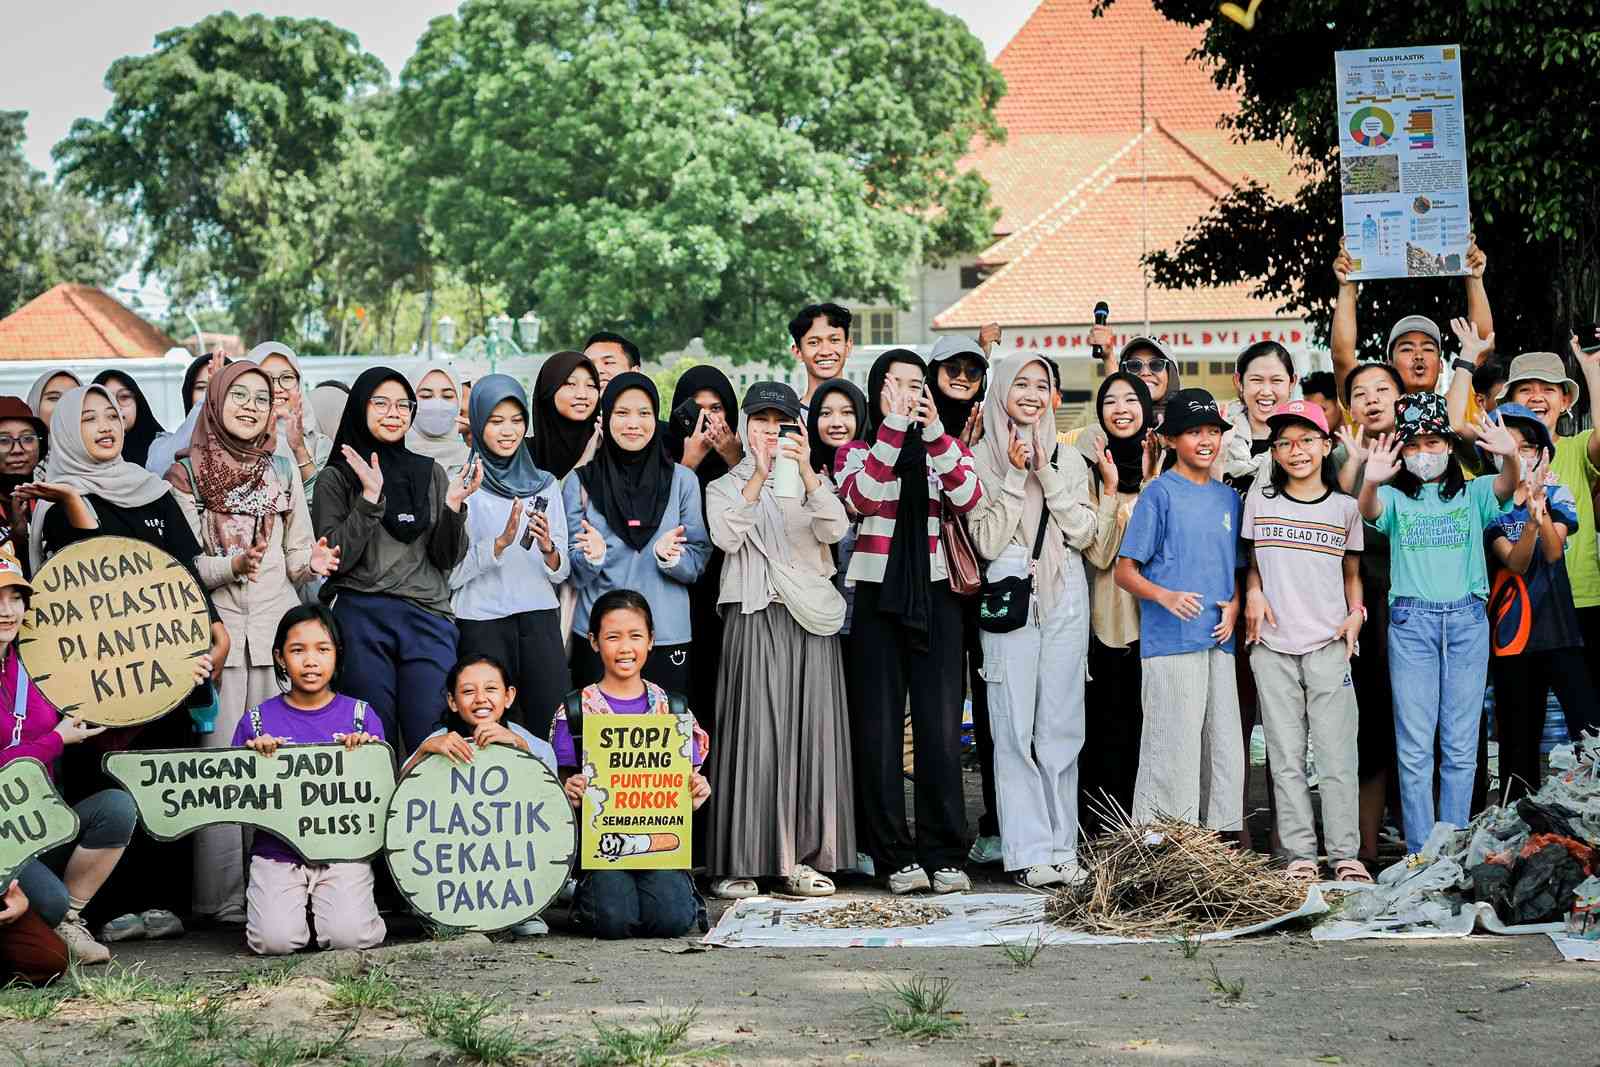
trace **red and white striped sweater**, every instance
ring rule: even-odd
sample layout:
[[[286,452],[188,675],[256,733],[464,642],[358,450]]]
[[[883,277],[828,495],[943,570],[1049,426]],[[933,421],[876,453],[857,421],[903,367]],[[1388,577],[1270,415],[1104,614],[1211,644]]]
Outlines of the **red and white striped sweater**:
[[[834,466],[842,498],[853,517],[860,518],[859,532],[846,576],[847,585],[858,581],[881,582],[884,576],[897,515],[900,480],[893,469],[911,421],[903,415],[886,415],[870,448],[864,441],[851,442],[837,452]],[[931,580],[938,581],[948,578],[940,536],[941,491],[959,515],[971,511],[982,499],[982,489],[968,448],[946,432],[931,440],[924,433],[929,489],[928,533]]]

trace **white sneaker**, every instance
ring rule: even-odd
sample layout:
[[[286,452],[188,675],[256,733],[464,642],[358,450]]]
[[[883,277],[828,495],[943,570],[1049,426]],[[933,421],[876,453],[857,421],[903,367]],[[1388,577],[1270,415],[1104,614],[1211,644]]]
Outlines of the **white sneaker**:
[[[1061,884],[1065,880],[1061,871],[1051,865],[1043,864],[1037,864],[1019,872],[1014,877],[1014,881],[1019,885],[1029,888],[1041,888]]]
[[[1076,887],[1086,882],[1089,878],[1089,873],[1075,861],[1074,862],[1053,865],[1055,870],[1058,874],[1060,883],[1069,887]]]
[[[912,864],[890,874],[887,879],[887,887],[893,895],[904,895],[914,892],[928,890],[930,886],[930,880],[925,870],[919,864]]]
[[[55,932],[67,946],[71,959],[84,964],[92,965],[108,963],[112,954],[110,949],[94,939],[86,923],[76,911],[69,911],[59,925],[55,928]]]
[[[523,938],[546,936],[550,932],[547,923],[541,917],[537,916],[509,928],[514,937]]]
[[[970,863],[981,866],[992,865],[1000,863],[1003,857],[1001,839],[998,835],[977,837],[969,850],[968,859]]]
[[[971,882],[966,873],[958,868],[948,867],[936,870],[933,875],[932,884],[932,889],[934,893],[943,894],[958,892],[966,892],[971,890]]]

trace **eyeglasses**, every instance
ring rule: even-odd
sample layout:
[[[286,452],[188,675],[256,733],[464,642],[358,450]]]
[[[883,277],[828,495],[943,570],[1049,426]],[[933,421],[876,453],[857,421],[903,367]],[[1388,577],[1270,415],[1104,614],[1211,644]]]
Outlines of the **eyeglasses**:
[[[1295,439],[1281,438],[1273,441],[1270,446],[1275,452],[1286,455],[1297,449],[1309,452],[1311,445],[1327,440],[1323,435],[1309,435],[1303,438]]]
[[[962,379],[976,382],[981,381],[984,371],[982,366],[974,360],[951,360],[940,364],[952,380]]]
[[[1149,360],[1135,359],[1124,360],[1121,364],[1121,369],[1136,375],[1143,373],[1147,370],[1151,373],[1162,373],[1166,371],[1173,365],[1172,361],[1161,357],[1157,357]]]
[[[299,382],[300,378],[298,374],[291,372],[285,372],[269,379],[275,387],[286,391],[296,386]]]
[[[228,400],[243,407],[259,410],[270,410],[272,403],[271,393],[263,392],[252,393],[243,387],[234,387],[229,389],[226,395]]]
[[[372,397],[369,402],[371,409],[380,415],[384,415],[390,412],[391,408],[398,413],[409,414],[414,410],[415,405],[410,400],[404,399],[391,401],[388,397]]]
[[[15,448],[19,447],[25,450],[35,447],[41,440],[40,436],[34,433],[25,433],[17,436],[0,434],[0,452],[8,452]]]

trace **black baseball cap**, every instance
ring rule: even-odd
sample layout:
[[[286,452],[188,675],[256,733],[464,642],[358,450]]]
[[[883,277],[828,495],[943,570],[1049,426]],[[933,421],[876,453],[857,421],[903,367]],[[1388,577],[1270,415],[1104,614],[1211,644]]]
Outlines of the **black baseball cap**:
[[[798,420],[801,409],[799,397],[791,387],[783,383],[775,381],[761,381],[750,386],[746,393],[740,409],[747,415],[767,410],[777,410],[790,419]]]
[[[1174,437],[1194,428],[1204,426],[1215,426],[1225,431],[1232,428],[1218,408],[1214,397],[1207,390],[1199,388],[1182,389],[1166,401],[1164,420],[1157,432],[1164,437]]]

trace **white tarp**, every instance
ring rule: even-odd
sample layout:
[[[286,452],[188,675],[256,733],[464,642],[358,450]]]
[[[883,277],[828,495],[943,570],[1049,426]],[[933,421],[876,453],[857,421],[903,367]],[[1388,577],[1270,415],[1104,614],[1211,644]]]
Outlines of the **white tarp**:
[[[794,901],[760,897],[738,901],[725,912],[715,927],[703,939],[704,943],[727,948],[776,947],[813,948],[832,947],[973,947],[1038,940],[1048,944],[1108,945],[1172,941],[1176,938],[1129,938],[1090,934],[1063,929],[1043,919],[1044,896],[1036,893],[968,893],[921,899],[948,909],[949,916],[920,926],[888,928],[831,928],[798,924],[796,916],[841,907],[851,900],[843,895],[821,900]],[[1301,908],[1262,923],[1200,936],[1200,940],[1226,940],[1266,930],[1295,920],[1323,914],[1329,910],[1318,887],[1312,886]]]

